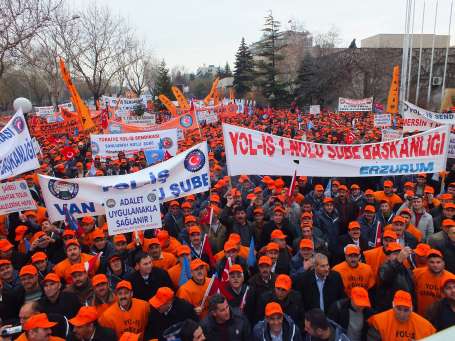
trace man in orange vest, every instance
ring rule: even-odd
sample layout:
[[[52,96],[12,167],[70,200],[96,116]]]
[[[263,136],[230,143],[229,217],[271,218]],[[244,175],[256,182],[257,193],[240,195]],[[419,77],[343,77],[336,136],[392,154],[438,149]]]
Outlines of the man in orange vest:
[[[55,322],[50,322],[46,314],[45,313],[41,313],[32,316],[24,323],[23,328],[25,332],[20,335],[16,340],[23,341],[39,341],[43,340],[50,341],[61,341],[65,340],[59,337],[51,336],[51,328],[58,324]]]
[[[437,332],[430,322],[413,311],[412,298],[410,294],[405,291],[399,290],[394,294],[393,304],[393,308],[378,314],[372,316],[368,321],[370,327],[368,331],[367,339],[370,341],[382,340],[386,341],[391,340],[398,341],[403,340],[418,340],[429,336]]]

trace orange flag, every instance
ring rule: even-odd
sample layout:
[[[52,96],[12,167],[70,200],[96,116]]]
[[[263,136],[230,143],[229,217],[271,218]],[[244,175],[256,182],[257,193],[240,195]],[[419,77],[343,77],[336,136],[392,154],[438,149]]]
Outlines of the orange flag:
[[[158,98],[172,115],[172,117],[177,116],[177,109],[170,99],[166,96],[162,94],[158,96]]]
[[[399,79],[400,69],[398,65],[396,65],[393,69],[393,74],[392,81],[389,93],[387,104],[387,108],[386,112],[393,114],[397,114],[398,113],[399,93]]]
[[[220,105],[219,104],[220,99],[219,93],[217,88],[216,87],[213,94],[214,106]]]
[[[76,111],[79,115],[82,122],[82,127],[85,131],[95,127],[95,125],[91,118],[89,110],[85,103],[84,103],[72,81],[70,75],[62,58],[60,58],[59,63],[63,81],[64,81],[67,88],[70,94],[72,102]]]
[[[190,106],[187,100],[183,94],[178,87],[174,86],[173,85],[171,89],[180,106],[183,110],[189,110],[190,108]]]
[[[210,100],[213,98],[214,93],[217,88],[218,82],[219,82],[219,78],[216,78],[213,83],[212,86],[212,87],[209,93],[204,100],[205,105],[209,105]]]

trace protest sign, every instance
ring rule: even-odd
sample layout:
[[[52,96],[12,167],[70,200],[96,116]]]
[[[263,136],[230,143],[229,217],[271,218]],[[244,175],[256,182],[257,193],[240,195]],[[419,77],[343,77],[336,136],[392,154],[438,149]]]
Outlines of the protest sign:
[[[113,114],[118,117],[125,117],[130,115],[130,112],[134,111],[138,107],[143,105],[143,98],[124,98],[120,97],[102,96],[101,101],[102,106],[105,107],[106,103],[109,107],[109,111]]]
[[[160,203],[190,195],[210,190],[210,181],[207,143],[203,142],[161,163],[127,175],[66,179],[62,179],[43,175],[39,175],[39,180],[49,217],[51,221],[65,220],[65,209],[76,217],[90,215],[94,216],[104,214],[103,198],[114,192],[130,191],[148,185],[153,185],[153,191],[157,196]]]
[[[448,158],[455,158],[455,134],[451,134],[450,137],[448,151]]]
[[[0,132],[0,180],[27,172],[36,169],[40,167],[34,148],[32,140],[30,135],[22,112],[17,112]]]
[[[383,142],[388,141],[400,139],[402,138],[403,134],[401,130],[387,129],[382,129],[382,140]]]
[[[382,128],[385,127],[390,127],[392,124],[391,119],[391,115],[389,114],[375,114],[374,117],[374,127]]]
[[[341,98],[340,96],[339,100],[338,109],[339,112],[353,112],[372,111],[373,103],[373,98],[357,99]]]
[[[56,136],[63,135],[70,136],[74,135],[75,131],[82,131],[82,125],[81,120],[78,114],[65,111],[62,115],[61,114],[62,119],[54,122],[49,122],[45,119],[37,117],[34,117],[29,120],[30,131],[33,136]]]
[[[368,144],[354,145],[337,145],[313,143],[286,138],[228,124],[223,124],[223,131],[228,173],[232,176],[239,175],[260,175],[293,176],[296,170],[298,176],[341,177],[358,177],[425,173],[441,171],[445,169],[449,139],[449,126],[444,126],[419,134],[392,141]]]
[[[5,215],[10,213],[15,212],[30,210],[35,210],[36,206],[35,202],[32,197],[29,189],[25,180],[21,180],[19,181],[0,183],[0,215]]]
[[[137,115],[132,116],[128,116],[122,117],[122,122],[126,124],[141,125],[155,125],[156,123],[156,119],[155,114],[149,114],[148,116],[142,115],[144,116],[135,116]]]
[[[317,115],[319,115],[321,111],[320,106],[321,105],[310,105],[310,106],[309,110],[310,114]]]
[[[403,101],[403,116],[407,113],[411,113],[416,115],[421,118],[424,118],[436,124],[455,125],[455,113],[437,113],[429,111],[425,109],[421,108],[406,101]]]
[[[38,116],[43,117],[50,115],[53,115],[55,110],[54,106],[46,106],[44,107],[35,107],[36,113]]]
[[[106,217],[108,225],[108,231],[109,235],[113,235],[140,230],[145,230],[161,228],[162,224],[161,219],[159,202],[157,196],[153,191],[154,185],[148,185],[127,192],[123,191],[117,193],[113,192],[108,195],[104,200],[104,205],[106,212]]]
[[[438,124],[422,115],[423,110],[418,110],[422,108],[420,108],[411,104],[408,102],[403,102],[403,109],[402,113],[403,119],[403,132],[415,132],[424,131],[435,128]]]
[[[206,124],[210,124],[218,122],[218,117],[216,113],[217,112],[206,110],[202,110],[196,112],[199,124],[205,122]]]
[[[131,156],[136,151],[140,151],[161,149],[165,149],[173,156],[177,154],[178,145],[177,136],[177,129],[170,129],[168,130],[138,133],[116,134],[90,135],[91,143],[91,148],[93,156],[99,156],[103,158],[108,157],[116,158],[118,156],[118,152],[122,151]]]

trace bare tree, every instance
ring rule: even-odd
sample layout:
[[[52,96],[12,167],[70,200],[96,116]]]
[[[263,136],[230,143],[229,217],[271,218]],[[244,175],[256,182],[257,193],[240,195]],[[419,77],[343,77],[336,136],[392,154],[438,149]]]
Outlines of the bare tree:
[[[341,42],[340,33],[339,29],[335,26],[332,26],[327,32],[321,33],[317,33],[314,37],[314,46],[320,49],[319,53],[321,56],[325,55],[330,52],[331,49],[338,47]]]
[[[12,58],[17,56],[17,50],[20,45],[24,45],[34,38],[39,31],[46,27],[50,23],[52,14],[61,4],[63,0],[0,0],[0,79],[4,73],[8,63]]]

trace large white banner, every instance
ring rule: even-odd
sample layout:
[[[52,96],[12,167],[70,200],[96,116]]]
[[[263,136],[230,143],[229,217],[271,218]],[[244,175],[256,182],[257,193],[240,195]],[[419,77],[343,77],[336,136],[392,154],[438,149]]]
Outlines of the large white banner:
[[[423,117],[435,123],[449,125],[455,125],[455,113],[435,113],[419,107],[408,102],[404,101],[403,104],[403,112],[410,112]]]
[[[373,98],[357,99],[341,98],[340,96],[339,100],[338,109],[339,112],[353,112],[372,111],[373,103]]]
[[[128,233],[133,231],[155,229],[162,227],[159,202],[155,193],[153,193],[153,185],[149,185],[126,192],[113,193],[106,197],[104,201],[104,205],[106,212],[106,217],[108,225],[108,231],[109,235],[114,235],[122,233]]]
[[[62,179],[43,175],[39,175],[39,181],[50,220],[55,221],[64,220],[66,209],[76,217],[90,215],[94,216],[105,214],[104,199],[115,193],[128,192],[144,186],[151,185],[155,194],[160,202],[164,202],[192,194],[208,191],[210,187],[209,164],[207,150],[207,143],[203,142],[166,161],[131,174],[115,176],[93,177],[70,179]]]
[[[262,175],[293,176],[296,170],[298,176],[341,177],[357,177],[427,173],[439,172],[445,169],[449,138],[449,126],[444,126],[419,134],[392,141],[369,144],[355,145],[340,145],[322,144],[290,139],[228,124],[223,124],[223,132],[228,172],[230,176],[241,175]]]
[[[427,115],[423,114],[426,112],[425,110],[405,101],[403,104],[403,109],[402,113],[403,119],[403,132],[417,132],[424,131],[435,128],[440,125],[438,123],[432,120],[428,119]],[[434,112],[430,114],[435,114]]]
[[[29,132],[27,125],[22,113],[18,111],[0,132],[0,180],[27,172],[36,169],[40,167]]]
[[[25,180],[21,180],[19,181],[0,183],[0,215],[5,215],[10,213],[28,210],[32,210],[36,209],[36,204],[32,197],[29,189]]]
[[[108,157],[117,158],[118,152],[123,151],[125,154],[130,155],[135,151],[156,150],[162,149],[168,151],[169,155],[175,156],[178,150],[177,129],[169,129],[166,130],[136,133],[114,134],[104,134],[98,135],[92,134],[90,135],[92,152],[93,156],[99,156],[103,158]]]

